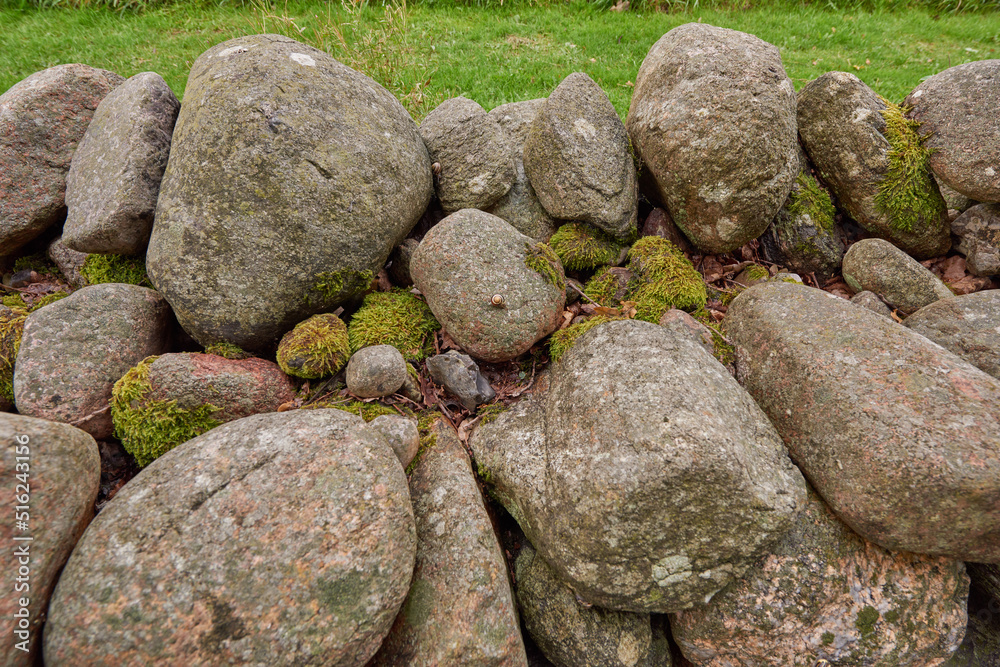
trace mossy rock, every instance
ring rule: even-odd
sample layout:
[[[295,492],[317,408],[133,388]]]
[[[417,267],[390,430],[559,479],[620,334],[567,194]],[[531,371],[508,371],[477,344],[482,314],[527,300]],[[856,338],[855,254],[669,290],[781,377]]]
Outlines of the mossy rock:
[[[361,306],[352,317],[347,331],[351,354],[365,347],[384,344],[393,346],[407,359],[420,361],[433,351],[433,334],[441,328],[427,304],[414,294],[402,289],[389,292],[374,292],[366,296]]]
[[[701,275],[679,249],[668,240],[658,237],[644,237],[635,243],[630,250],[628,267],[634,274],[630,284],[627,300],[636,301],[636,319],[657,323],[662,315],[671,308],[693,312],[705,307],[707,300],[705,284]]]
[[[119,283],[152,287],[145,266],[145,261],[143,257],[108,254],[98,254],[94,253],[87,256],[80,270],[81,275],[88,285],[111,283]]]
[[[617,261],[625,247],[603,232],[589,225],[582,223],[567,223],[557,230],[548,243],[559,258],[564,268],[573,271],[587,271],[596,269],[602,266],[613,264]]]
[[[298,325],[281,338],[276,355],[278,366],[288,375],[305,379],[315,379],[335,374],[346,364],[350,354],[347,326],[337,315],[327,313],[313,316]]]
[[[13,308],[3,305],[0,309],[0,409],[9,410],[14,401],[13,382],[15,362],[20,344],[26,318],[28,314],[27,310],[19,308]]]

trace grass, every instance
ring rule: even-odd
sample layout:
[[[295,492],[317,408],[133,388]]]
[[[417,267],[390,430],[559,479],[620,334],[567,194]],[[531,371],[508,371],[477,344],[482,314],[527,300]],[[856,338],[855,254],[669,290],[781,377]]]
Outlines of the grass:
[[[0,8],[0,91],[32,73],[60,63],[82,62],[127,76],[143,71],[158,71],[181,98],[191,64],[207,48],[222,41],[266,28],[295,35],[302,41],[323,45],[339,59],[375,77],[395,93],[418,120],[449,96],[465,95],[489,109],[504,103],[546,96],[567,74],[583,70],[604,88],[621,116],[626,114],[636,73],[650,46],[665,32],[685,22],[698,21],[749,32],[777,46],[796,88],[830,70],[852,71],[884,97],[897,103],[924,78],[948,67],[973,60],[996,58],[1000,48],[1000,20],[988,9],[1000,0],[967,0],[971,4],[987,8],[986,12],[944,13],[928,7],[897,11],[842,9],[848,3],[829,0],[823,6],[779,0],[745,9],[698,6],[698,0],[687,0],[689,12],[609,11],[582,1],[537,3],[482,0],[490,8],[432,0],[402,8],[358,4],[342,7],[314,0],[255,6],[204,3],[160,5],[150,0],[133,0],[150,6],[143,12],[117,11],[94,7],[79,9]],[[903,0],[850,0],[891,8]],[[7,5],[28,5],[31,0],[7,0]],[[64,0],[80,3],[114,2],[110,0]]]

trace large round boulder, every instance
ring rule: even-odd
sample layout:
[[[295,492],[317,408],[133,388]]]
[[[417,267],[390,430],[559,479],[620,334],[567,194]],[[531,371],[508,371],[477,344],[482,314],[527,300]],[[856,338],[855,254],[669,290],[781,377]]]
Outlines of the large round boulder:
[[[638,73],[626,123],[635,149],[654,184],[656,196],[664,203],[675,223],[700,250],[711,253],[728,252],[758,237],[773,219],[788,196],[799,170],[794,88],[783,67],[778,49],[752,35],[699,23],[687,23],[666,33],[649,51]]]
[[[639,612],[671,612],[701,604],[735,579],[789,528],[805,500],[805,483],[764,414],[721,364],[694,339],[647,322],[628,320],[604,323],[583,334],[552,369],[549,391],[527,398],[477,430],[469,442],[482,475],[557,576],[587,602],[605,608]]]
[[[921,123],[921,132],[930,134],[926,144],[931,150],[930,165],[936,177],[961,194],[979,202],[1000,202],[1000,131],[1000,117],[996,111],[1000,106],[1000,58],[957,65],[925,79],[906,98],[903,104],[912,108],[908,116]]]
[[[259,35],[234,39],[207,50],[193,65],[175,128],[169,161],[164,175],[146,261],[150,279],[172,305],[183,328],[202,344],[225,341],[255,352],[272,348],[287,330],[314,313],[333,311],[338,305],[364,292],[395,246],[401,242],[425,210],[433,189],[429,157],[412,118],[391,94],[369,78],[337,62],[323,52],[280,35]]]
[[[817,289],[776,281],[751,287],[732,301],[726,319],[728,333],[736,348],[738,379],[762,407],[782,437],[791,456],[835,513],[861,536],[885,548],[984,562],[1000,562],[1000,386],[1000,382],[920,335],[892,321]]]
[[[256,415],[225,424],[167,453],[127,484],[100,513],[68,561],[55,592],[44,637],[44,656],[46,665],[113,664],[155,664],[364,665],[378,649],[406,595],[414,563],[416,538],[405,474],[389,444],[358,417],[339,410],[327,409]]]

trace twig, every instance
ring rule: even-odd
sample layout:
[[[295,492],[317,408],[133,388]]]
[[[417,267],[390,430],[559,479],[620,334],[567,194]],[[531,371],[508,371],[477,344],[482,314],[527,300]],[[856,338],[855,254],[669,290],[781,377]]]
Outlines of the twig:
[[[580,294],[581,297],[594,304],[599,306],[602,305],[595,301],[585,294],[581,289],[577,287],[571,282],[567,281],[567,285],[571,287]]]

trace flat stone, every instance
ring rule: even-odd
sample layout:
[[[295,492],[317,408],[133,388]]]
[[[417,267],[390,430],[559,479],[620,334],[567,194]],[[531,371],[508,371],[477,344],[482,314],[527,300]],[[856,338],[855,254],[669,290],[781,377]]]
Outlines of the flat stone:
[[[487,380],[482,375],[478,366],[472,358],[454,350],[450,350],[445,353],[427,359],[426,364],[432,379],[457,397],[464,407],[473,413],[480,404],[489,402],[497,395]]]

